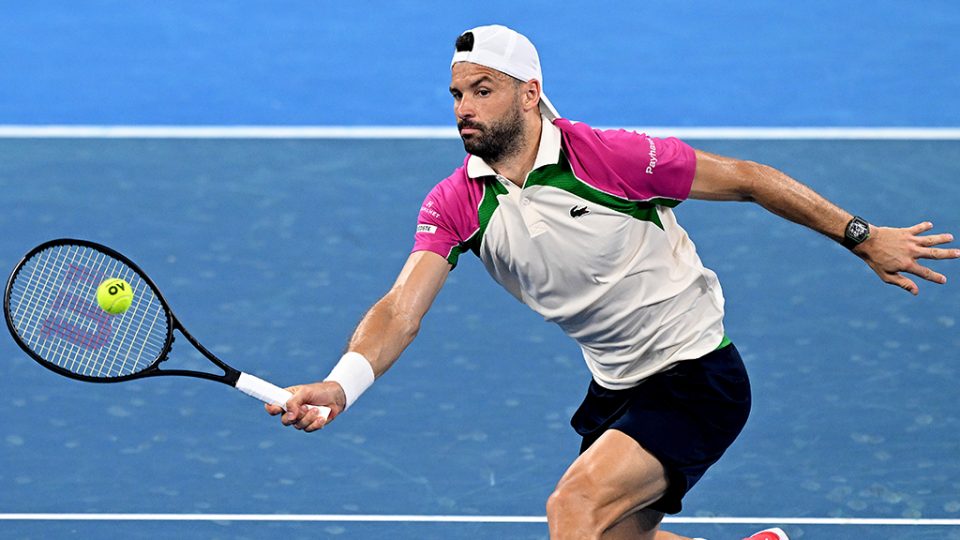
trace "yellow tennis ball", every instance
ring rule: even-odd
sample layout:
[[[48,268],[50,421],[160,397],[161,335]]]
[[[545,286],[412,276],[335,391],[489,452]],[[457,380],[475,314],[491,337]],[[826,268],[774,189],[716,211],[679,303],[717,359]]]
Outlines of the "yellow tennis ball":
[[[111,314],[115,315],[123,313],[131,306],[133,299],[133,294],[132,287],[125,280],[118,278],[111,278],[102,282],[97,289],[97,301],[100,307],[105,311]]]

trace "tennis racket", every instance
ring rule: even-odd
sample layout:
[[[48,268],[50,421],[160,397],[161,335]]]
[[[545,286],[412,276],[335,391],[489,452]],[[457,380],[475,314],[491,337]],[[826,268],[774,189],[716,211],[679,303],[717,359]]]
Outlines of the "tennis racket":
[[[15,267],[6,286],[3,305],[7,325],[16,342],[31,358],[52,371],[71,378],[92,382],[117,382],[156,376],[188,376],[224,383],[266,403],[284,407],[291,393],[266,381],[229,366],[201,345],[184,327],[174,315],[157,287],[137,265],[113,249],[86,240],[58,239],[46,242],[30,250]],[[200,353],[221,370],[223,374],[181,369],[160,369],[172,349],[175,330],[185,337]],[[97,304],[96,292],[99,285],[109,278],[120,278],[129,283],[133,291],[133,302],[125,312],[112,316]],[[331,410],[326,407],[319,407],[321,415],[326,418]]]

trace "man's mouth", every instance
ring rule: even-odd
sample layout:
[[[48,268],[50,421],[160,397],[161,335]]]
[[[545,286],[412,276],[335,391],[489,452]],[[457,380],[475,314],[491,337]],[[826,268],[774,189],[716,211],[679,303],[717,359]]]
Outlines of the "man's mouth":
[[[461,135],[469,135],[481,131],[481,129],[478,125],[474,124],[462,124],[459,126],[459,131]]]

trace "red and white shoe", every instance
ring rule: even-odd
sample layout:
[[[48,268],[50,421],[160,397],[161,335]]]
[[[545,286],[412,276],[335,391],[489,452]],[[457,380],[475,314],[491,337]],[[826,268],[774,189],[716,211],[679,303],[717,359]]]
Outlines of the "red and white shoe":
[[[789,540],[789,538],[783,530],[779,528],[771,528],[756,533],[742,540]]]

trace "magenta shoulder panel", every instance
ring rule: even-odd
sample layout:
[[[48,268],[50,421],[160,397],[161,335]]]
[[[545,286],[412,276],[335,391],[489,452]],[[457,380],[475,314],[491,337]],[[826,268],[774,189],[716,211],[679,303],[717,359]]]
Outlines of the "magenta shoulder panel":
[[[664,198],[680,201],[688,198],[696,168],[696,159],[693,148],[676,138],[661,139],[624,130],[599,130],[582,123],[573,123],[565,119],[558,119],[554,123],[561,131],[568,159],[577,177],[590,183],[593,187],[607,193],[632,200],[645,200]]]
[[[479,221],[477,209],[483,197],[484,185],[481,180],[471,179],[466,175],[466,160],[463,165],[434,187],[425,198],[420,209],[412,252],[427,250],[437,253],[456,264],[456,256],[455,249],[471,237],[479,227]]]

